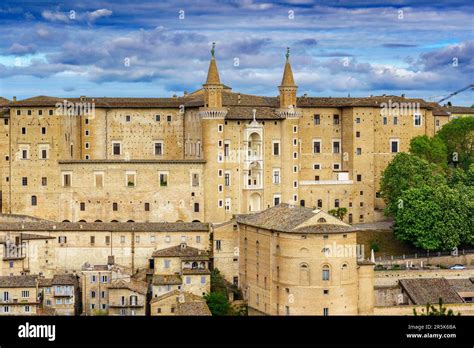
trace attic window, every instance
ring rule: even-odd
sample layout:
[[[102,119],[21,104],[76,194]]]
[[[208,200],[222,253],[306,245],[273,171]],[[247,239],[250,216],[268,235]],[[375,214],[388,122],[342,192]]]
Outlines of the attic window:
[[[322,218],[319,218],[318,221],[320,223],[326,223],[326,219]]]

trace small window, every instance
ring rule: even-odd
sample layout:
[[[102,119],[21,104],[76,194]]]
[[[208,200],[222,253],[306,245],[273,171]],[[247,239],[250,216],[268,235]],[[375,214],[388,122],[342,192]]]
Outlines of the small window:
[[[393,125],[397,125],[398,123],[398,118],[399,117],[395,116],[393,118]]]
[[[155,115],[155,120],[156,122],[160,122],[161,120],[161,115]]]
[[[390,143],[391,153],[398,153],[399,151],[399,141],[397,140],[391,140]]]
[[[358,116],[355,120],[356,125],[357,124],[360,124],[361,120]]]
[[[339,125],[340,123],[340,119],[338,114],[334,114],[333,117],[333,124],[335,125]]]
[[[114,202],[113,205],[113,211],[118,211],[118,203]]]
[[[70,187],[71,185],[71,174],[63,174],[63,186],[66,187]]]
[[[126,122],[131,122],[131,116],[130,115],[126,115],[125,120],[126,118]]]
[[[383,125],[387,125],[388,122],[387,117],[383,117]]]
[[[26,177],[22,177],[22,186],[27,186],[28,184],[28,178]]]
[[[81,211],[85,211],[85,202],[81,202],[80,205],[80,209]]]
[[[335,199],[334,204],[335,208],[338,208],[340,204],[340,203],[339,199]]]
[[[46,133],[46,127],[42,127],[41,130],[41,132],[44,136]]]
[[[356,138],[360,138],[360,131],[356,131]]]
[[[313,153],[317,154],[321,153],[321,141],[317,140],[314,140],[313,143]]]
[[[33,206],[37,206],[37,196],[33,195],[32,197],[31,195],[31,205]]]
[[[414,114],[414,126],[421,126],[422,124],[422,115],[420,114]]]
[[[27,115],[30,116],[32,115],[32,110],[27,110]]]
[[[47,186],[47,177],[42,177],[42,186]]]
[[[275,156],[279,156],[280,154],[280,143],[278,142],[273,142],[273,155]]]
[[[357,148],[356,150],[356,154],[359,155],[363,154],[362,153],[362,149],[361,148]]]
[[[199,203],[194,203],[194,212],[199,212],[200,211],[200,207]]]
[[[144,203],[144,210],[146,211],[150,211],[150,203]]]
[[[25,135],[26,133],[26,127],[22,127],[21,132],[21,134]]]
[[[119,143],[113,143],[113,155],[121,155],[121,144]]]
[[[166,173],[160,173],[159,177],[160,179],[160,186],[165,187],[167,186],[168,180],[168,174]]]
[[[155,154],[155,155],[159,156],[163,155],[163,143],[161,142],[155,142],[154,150]]]
[[[171,115],[167,115],[167,122],[172,122],[172,116]]]
[[[330,270],[329,266],[325,265],[324,267],[323,265],[322,272],[322,280],[325,281],[329,281],[330,279]]]
[[[356,177],[358,182],[361,182],[362,180],[362,175],[361,174],[357,174],[357,176]]]
[[[314,125],[320,125],[320,120],[321,122],[320,116],[319,114],[315,114],[314,117]]]
[[[321,164],[313,164],[313,169],[316,170],[320,170],[321,168]]]
[[[333,141],[333,153],[336,154],[340,153],[340,141]]]

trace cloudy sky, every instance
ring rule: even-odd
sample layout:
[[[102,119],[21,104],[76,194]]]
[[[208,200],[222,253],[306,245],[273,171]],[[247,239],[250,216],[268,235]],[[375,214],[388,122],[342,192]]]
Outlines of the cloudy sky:
[[[306,93],[312,96],[366,96],[372,94],[403,94],[435,101],[474,82],[474,6],[471,0],[431,1],[396,0],[391,2],[381,0],[329,1],[294,0],[276,1],[236,0],[165,1],[143,0],[138,2],[117,0],[91,1],[42,1],[3,0],[0,5],[0,96],[24,98],[36,95],[68,96],[121,96],[164,97],[198,89],[205,80],[212,42],[216,41],[216,53],[222,81],[238,92],[274,96],[280,83],[287,45],[291,47],[291,60],[300,95]],[[467,91],[451,99],[454,105],[474,105],[474,92]]]

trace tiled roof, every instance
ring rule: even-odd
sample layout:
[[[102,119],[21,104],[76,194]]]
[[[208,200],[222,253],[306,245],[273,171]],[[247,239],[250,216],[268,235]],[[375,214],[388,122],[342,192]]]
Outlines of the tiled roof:
[[[206,302],[202,297],[193,294],[188,292],[183,292],[178,290],[174,290],[154,298],[149,302],[152,304],[163,300],[170,297],[175,297],[177,305],[177,310],[176,315],[183,316],[207,316],[212,315]]]
[[[294,206],[287,204],[281,204],[257,213],[244,215],[238,215],[236,218],[238,223],[280,232],[309,233],[337,233],[355,231],[353,227],[320,210],[314,210],[309,208],[298,206]],[[311,222],[315,216],[319,216],[316,220],[323,219],[320,221],[315,221]]]
[[[443,107],[444,110],[451,113],[452,114],[470,114],[474,115],[474,108],[472,107],[454,106],[447,106]]]
[[[154,257],[200,257],[204,256],[208,257],[208,253],[206,251],[202,250],[192,247],[188,246],[184,243],[180,243],[182,244],[171,247],[159,250],[154,251],[152,255]]]
[[[38,286],[41,287],[51,287],[52,285],[52,278],[38,278]]]
[[[384,103],[390,104],[399,103],[419,103],[421,108],[427,108],[432,109],[431,105],[422,99],[416,98],[407,98],[399,96],[386,95],[384,96],[354,97],[303,97],[299,97],[297,100],[297,106],[300,107],[380,107]]]
[[[38,96],[16,101],[10,101],[7,105],[11,107],[55,107],[57,103],[62,103],[66,100],[73,103],[77,103],[81,102],[86,103],[94,103],[95,108],[176,108],[191,100],[191,97],[161,98],[119,98],[97,97],[75,98],[62,98],[46,96]]]
[[[0,288],[11,288],[32,287],[36,287],[38,277],[35,275],[21,275],[17,276],[0,276]]]
[[[180,275],[176,275],[172,274],[174,275],[153,275],[152,284],[155,285],[178,285],[182,284],[182,279]]]
[[[188,223],[183,222],[143,223],[126,223],[118,222],[114,223],[96,222],[92,223],[84,222],[61,222],[61,223],[46,221],[39,221],[37,222],[6,222],[0,223],[0,231],[83,231],[128,232],[132,231],[145,232],[149,231],[166,232],[206,231],[210,230],[207,223],[192,222]]]
[[[72,274],[55,274],[52,279],[52,285],[69,285],[78,286],[78,281],[77,277]]]
[[[127,289],[141,294],[146,295],[148,287],[147,286],[146,282],[139,281],[133,280],[128,281],[122,280],[116,280],[118,281],[114,281],[109,285],[108,289]]]
[[[183,275],[200,275],[198,274],[204,275],[211,274],[210,270],[208,269],[201,269],[197,268],[199,269],[183,269],[182,271]]]
[[[448,116],[451,114],[444,109],[446,108],[444,108],[437,103],[435,102],[430,102],[429,104],[432,108],[432,112],[434,116]]]
[[[3,97],[0,97],[0,106],[6,105],[7,104],[11,102],[7,99]]]
[[[448,279],[449,284],[451,285],[456,292],[474,292],[474,277],[470,277],[472,278],[458,279]]]
[[[421,279],[400,279],[399,282],[400,285],[414,304],[421,305],[425,305],[428,303],[436,305],[439,301],[441,297],[444,303],[463,303],[462,299],[445,278],[425,278]]]
[[[192,302],[178,303],[177,315],[182,316],[210,316],[212,315],[210,310],[206,302],[204,301],[202,302]]]

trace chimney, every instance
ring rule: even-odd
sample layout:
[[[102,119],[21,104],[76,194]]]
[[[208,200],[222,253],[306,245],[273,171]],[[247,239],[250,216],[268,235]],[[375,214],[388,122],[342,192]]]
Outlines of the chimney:
[[[187,96],[188,95],[188,91],[184,91],[184,96]]]
[[[241,102],[241,96],[239,92],[237,96],[238,102],[239,105]]]
[[[13,96],[13,101],[17,101],[17,97],[15,96]]]
[[[401,98],[405,98],[405,94],[401,94]]]

